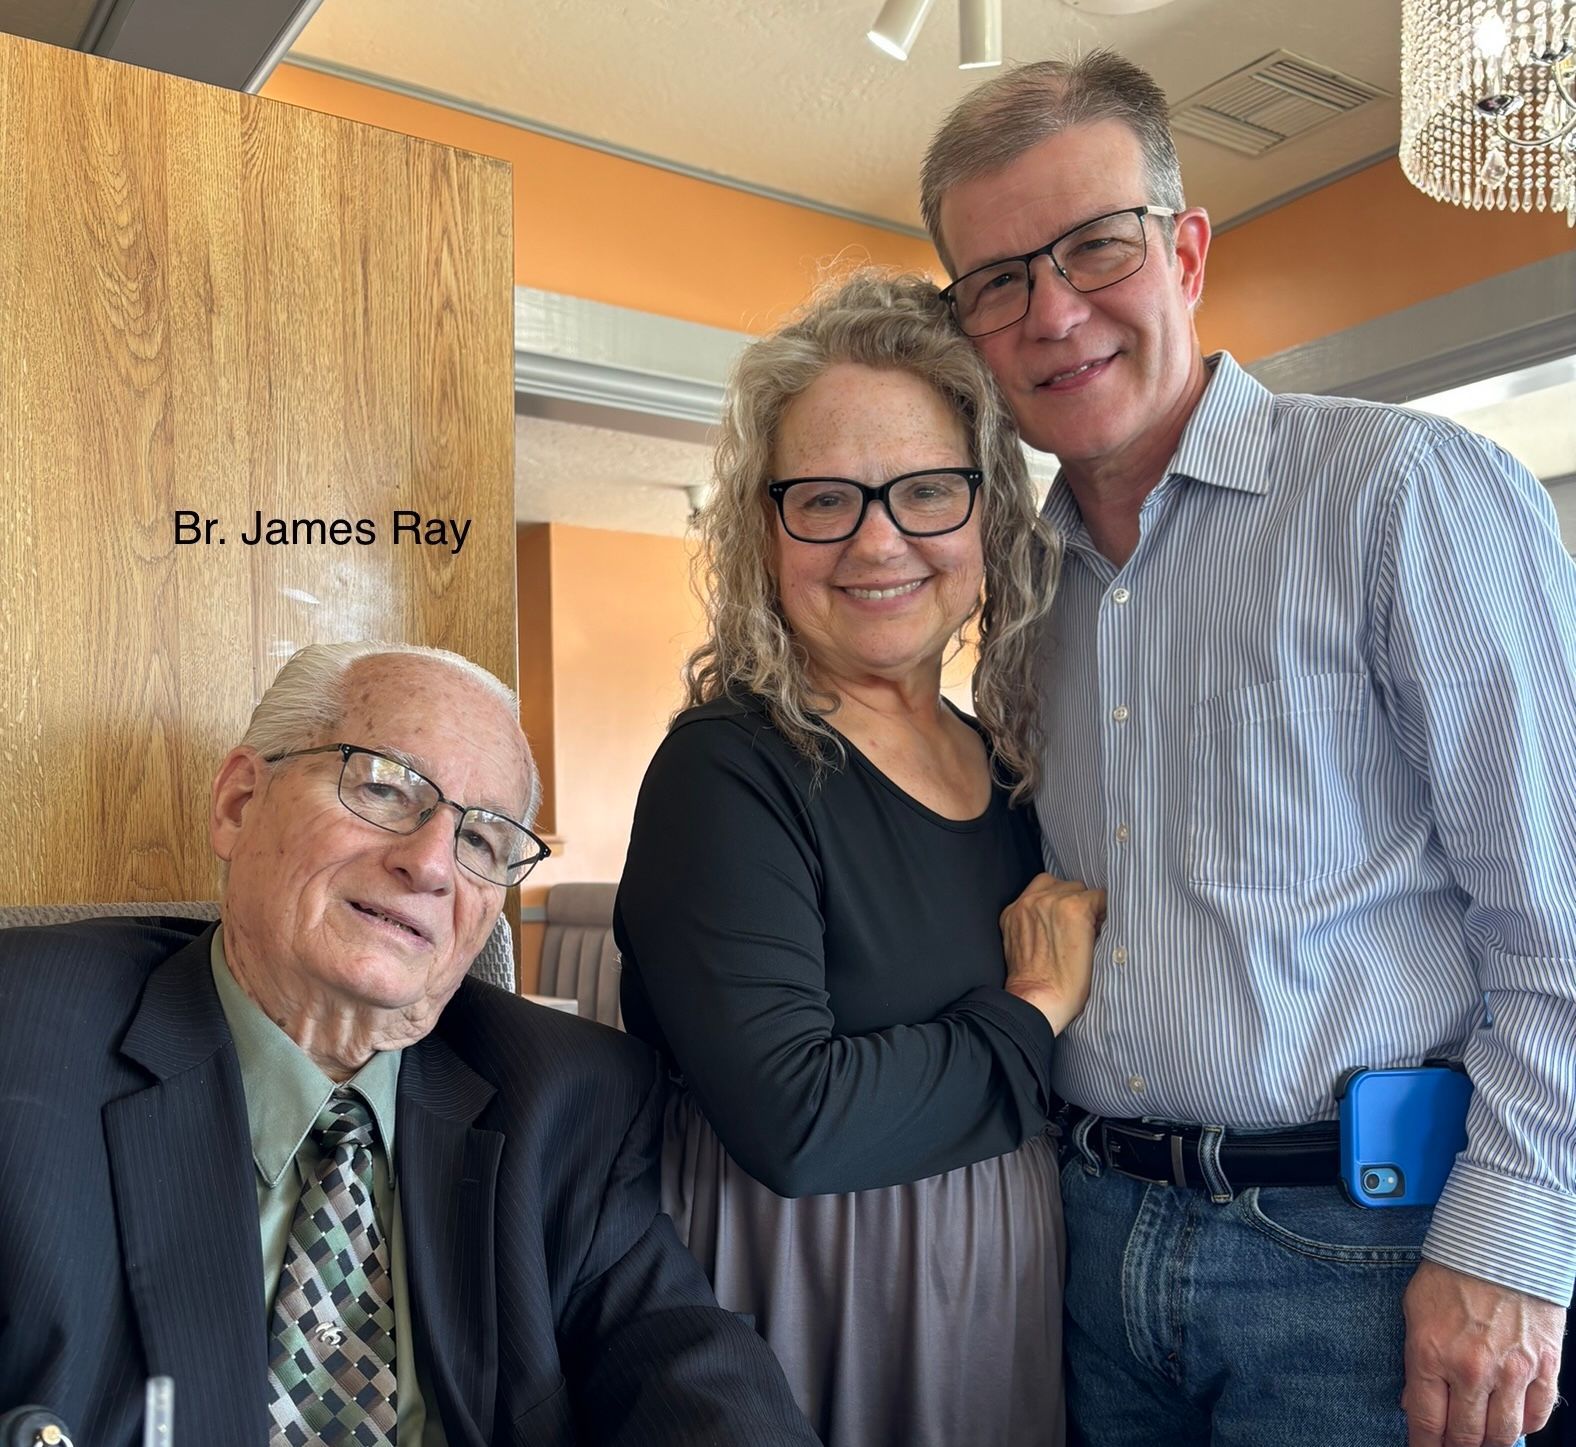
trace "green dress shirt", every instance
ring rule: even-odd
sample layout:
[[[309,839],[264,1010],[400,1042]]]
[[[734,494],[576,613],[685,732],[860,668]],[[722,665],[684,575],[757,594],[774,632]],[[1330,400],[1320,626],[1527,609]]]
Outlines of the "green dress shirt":
[[[263,1276],[264,1325],[270,1316],[295,1210],[306,1179],[320,1159],[309,1138],[310,1128],[337,1085],[244,993],[227,968],[220,929],[213,934],[211,957],[213,980],[239,1056],[255,1165]],[[415,1360],[401,1211],[393,1174],[396,1093],[401,1051],[377,1052],[346,1085],[364,1100],[375,1122],[373,1198],[375,1216],[389,1243],[395,1326],[398,1441],[401,1447],[448,1447],[439,1419],[427,1414]]]

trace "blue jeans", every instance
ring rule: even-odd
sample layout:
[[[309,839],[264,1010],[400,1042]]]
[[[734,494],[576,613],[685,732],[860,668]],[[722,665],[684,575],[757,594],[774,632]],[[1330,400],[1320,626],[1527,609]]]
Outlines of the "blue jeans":
[[[1366,1209],[1353,1206],[1336,1185],[1209,1191],[1145,1184],[1104,1168],[1069,1142],[1061,1174],[1068,1249],[1065,1305],[1070,1442],[1094,1447],[1405,1447],[1402,1296],[1418,1263],[1431,1208]]]

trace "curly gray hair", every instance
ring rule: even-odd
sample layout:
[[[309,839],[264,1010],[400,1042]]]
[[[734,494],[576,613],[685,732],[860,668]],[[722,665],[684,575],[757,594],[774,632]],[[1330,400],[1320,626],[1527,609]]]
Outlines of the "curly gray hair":
[[[774,725],[819,774],[829,753],[842,758],[841,742],[824,720],[838,702],[815,689],[808,678],[808,657],[782,612],[772,566],[776,517],[764,493],[779,427],[788,405],[832,365],[850,363],[905,372],[926,382],[948,401],[965,427],[973,464],[985,474],[979,498],[985,580],[982,606],[977,607],[979,648],[974,684],[975,707],[1019,800],[1032,794],[1040,773],[1040,727],[1031,669],[1035,624],[1050,604],[1060,547],[1039,518],[1017,432],[989,373],[969,342],[959,334],[931,280],[865,268],[823,289],[791,324],[745,348],[730,379],[715,467],[716,485],[698,517],[702,546],[696,569],[709,635],[685,664],[686,708],[745,691],[761,696]]]

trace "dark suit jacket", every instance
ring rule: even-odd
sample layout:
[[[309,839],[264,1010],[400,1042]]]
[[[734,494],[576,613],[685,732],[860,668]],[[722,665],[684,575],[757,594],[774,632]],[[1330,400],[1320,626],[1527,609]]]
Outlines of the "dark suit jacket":
[[[663,1092],[654,1056],[629,1038],[467,979],[428,1038],[404,1052],[398,1086],[396,1170],[404,1222],[413,1323],[425,1389],[453,1447],[493,1444],[815,1444],[767,1347],[738,1319],[715,1305],[704,1277],[658,1210],[656,1170]],[[266,1440],[266,1320],[253,1167],[241,1072],[209,970],[209,925],[160,918],[0,931],[0,1410],[28,1401],[53,1407],[85,1447],[135,1447],[146,1376],[174,1377],[174,1439],[184,1447],[262,1447]]]

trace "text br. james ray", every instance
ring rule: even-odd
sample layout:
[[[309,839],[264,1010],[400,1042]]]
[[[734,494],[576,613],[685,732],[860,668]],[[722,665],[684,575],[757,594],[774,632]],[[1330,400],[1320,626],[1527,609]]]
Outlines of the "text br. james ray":
[[[379,524],[371,518],[273,518],[257,510],[237,537],[244,546],[374,545],[380,540]],[[472,525],[472,520],[423,516],[414,510],[395,510],[390,517],[387,534],[394,543],[444,547],[452,556],[461,552]],[[203,516],[194,510],[179,509],[173,514],[174,540],[177,545],[227,543],[227,532],[221,519]]]

